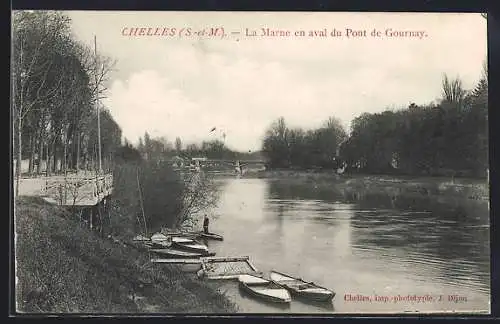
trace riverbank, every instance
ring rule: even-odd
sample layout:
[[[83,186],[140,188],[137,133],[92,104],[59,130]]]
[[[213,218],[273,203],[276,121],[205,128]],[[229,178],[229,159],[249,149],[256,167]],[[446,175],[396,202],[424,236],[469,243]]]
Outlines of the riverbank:
[[[176,267],[168,267],[151,264],[148,254],[137,250],[118,241],[100,237],[97,233],[86,228],[66,210],[58,206],[49,204],[37,197],[19,197],[16,202],[15,228],[16,236],[16,299],[18,312],[37,313],[220,313],[235,312],[236,306],[212,287],[191,275],[182,272]]]
[[[284,179],[290,181],[309,182],[319,186],[335,184],[340,189],[346,191],[356,191],[366,193],[379,193],[384,192],[391,195],[406,194],[413,194],[426,196],[437,195],[441,195],[451,197],[481,200],[489,200],[489,186],[486,179],[449,178],[441,177],[421,177],[378,175],[339,175],[331,171],[308,171],[286,170],[268,170],[264,171],[247,172],[243,177],[248,178],[262,178],[279,180]]]

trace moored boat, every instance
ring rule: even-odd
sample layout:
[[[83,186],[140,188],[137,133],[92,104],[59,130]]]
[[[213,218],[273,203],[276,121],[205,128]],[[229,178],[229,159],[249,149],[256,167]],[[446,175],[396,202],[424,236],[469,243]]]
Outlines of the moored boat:
[[[153,242],[150,244],[147,245],[151,248],[161,248],[159,249],[166,248],[170,248],[172,245],[172,243],[167,241],[156,241],[158,242]]]
[[[206,245],[197,243],[196,242],[188,243],[178,243],[174,241],[173,243],[173,247],[178,248],[176,249],[182,250],[199,253],[205,255],[209,253],[208,247]]]
[[[238,279],[240,287],[250,294],[254,296],[271,302],[282,303],[291,303],[291,298],[290,294],[288,290],[273,282],[264,278],[247,274],[243,274],[245,275],[240,275]]]
[[[194,240],[186,237],[177,236],[173,236],[160,234],[154,234],[151,239],[151,243],[158,247],[170,247],[173,245],[180,243],[180,244],[187,243],[196,243]]]
[[[151,241],[154,242],[168,241],[169,239],[166,235],[159,233],[157,233],[151,236]]]
[[[163,248],[161,249],[152,249],[150,250],[151,252],[167,256],[167,257],[178,258],[199,258],[203,256],[203,254],[201,253],[191,252],[170,248]]]
[[[223,236],[215,233],[206,233],[202,232],[198,235],[201,237],[206,239],[210,239],[214,240],[223,241]]]
[[[174,236],[176,237],[171,237],[171,241],[174,243],[194,243],[196,242],[192,239],[185,237],[180,237]]]
[[[193,232],[169,232],[164,235],[166,235],[173,238],[179,238],[190,239],[192,240],[196,238],[202,238],[214,240],[223,241],[224,239],[222,235],[214,233],[205,233],[201,231],[195,231]]]
[[[285,288],[291,292],[295,296],[310,300],[316,301],[320,301],[325,302],[330,301],[335,297],[335,292],[323,287],[317,285],[311,282],[304,281],[303,279],[294,277],[274,270],[270,272],[270,279],[277,284]]]

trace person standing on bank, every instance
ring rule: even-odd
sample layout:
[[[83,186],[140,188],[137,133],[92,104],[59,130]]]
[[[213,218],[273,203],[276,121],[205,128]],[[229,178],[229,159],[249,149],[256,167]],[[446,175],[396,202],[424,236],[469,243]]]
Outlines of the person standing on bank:
[[[208,227],[209,225],[209,219],[206,214],[204,217],[203,226],[204,233],[207,234],[209,233]]]

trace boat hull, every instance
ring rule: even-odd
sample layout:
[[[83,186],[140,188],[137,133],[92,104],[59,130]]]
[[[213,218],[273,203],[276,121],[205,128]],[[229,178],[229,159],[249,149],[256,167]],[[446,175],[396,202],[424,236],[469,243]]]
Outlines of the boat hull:
[[[311,292],[306,292],[298,290],[293,289],[289,289],[290,293],[295,296],[301,298],[313,301],[322,302],[328,302],[332,301],[335,295],[333,292],[328,294],[319,293]]]
[[[192,239],[187,237],[177,236],[173,236],[175,237],[171,237],[171,241],[174,243],[178,243],[185,244],[190,243],[194,243],[196,242]]]
[[[210,233],[203,233],[203,232],[199,234],[199,236],[205,239],[209,239],[214,240],[223,241],[223,236],[219,235],[220,234]]]
[[[160,254],[168,257],[177,258],[199,258],[203,256],[201,253],[198,253],[183,251],[172,249],[151,249],[150,251],[154,253]]]
[[[261,278],[255,276],[247,275],[243,275],[238,278],[240,288],[249,294],[256,297],[270,302],[282,304],[289,304],[291,301],[291,296],[287,290],[271,281]],[[242,280],[242,277],[244,277],[251,280]]]
[[[156,248],[160,249],[165,248],[170,248],[172,246],[171,242],[163,241],[154,241],[156,242],[151,242],[151,244],[146,245],[149,246],[152,248]]]
[[[332,291],[320,286],[305,281],[299,278],[292,277],[282,273],[275,271],[271,271],[270,278],[277,284],[287,289],[292,295],[297,297],[303,299],[320,302],[328,302],[332,300],[335,296],[335,292]]]
[[[288,304],[292,301],[291,300],[287,298],[282,298],[270,295],[262,292],[259,288],[262,288],[262,286],[252,286],[245,283],[244,283],[239,282],[240,286],[243,290],[251,295],[270,302],[282,304]]]
[[[188,244],[173,242],[173,247],[175,247],[177,249],[192,252],[199,253],[203,255],[204,256],[209,254],[208,248],[206,246],[198,244]]]
[[[203,238],[213,240],[223,241],[223,236],[215,233],[205,233],[201,231],[198,231],[194,232],[172,232],[165,234],[173,238],[177,237],[192,238]]]

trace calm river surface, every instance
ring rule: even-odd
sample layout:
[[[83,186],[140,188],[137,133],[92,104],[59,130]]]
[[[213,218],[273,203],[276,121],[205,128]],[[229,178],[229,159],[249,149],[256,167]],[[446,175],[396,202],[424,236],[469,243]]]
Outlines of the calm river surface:
[[[479,311],[490,312],[489,216],[488,202],[462,199],[447,201],[442,198],[406,197],[401,196],[349,194],[336,189],[333,184],[326,188],[319,188],[312,184],[293,182],[286,180],[252,179],[230,179],[221,180],[222,195],[218,207],[212,212],[217,217],[212,220],[210,230],[224,235],[224,242],[209,242],[210,248],[220,256],[249,256],[254,265],[265,273],[273,269],[301,277],[332,289],[337,293],[331,305],[324,306],[307,304],[294,300],[288,308],[280,308],[245,295],[234,281],[223,282],[220,287],[239,307],[242,313],[384,313],[457,311],[462,312]],[[387,297],[415,295],[434,299],[419,303],[401,300],[375,301],[375,296]],[[371,301],[355,301],[360,296],[371,297]],[[458,296],[458,301],[449,301],[449,296]]]

